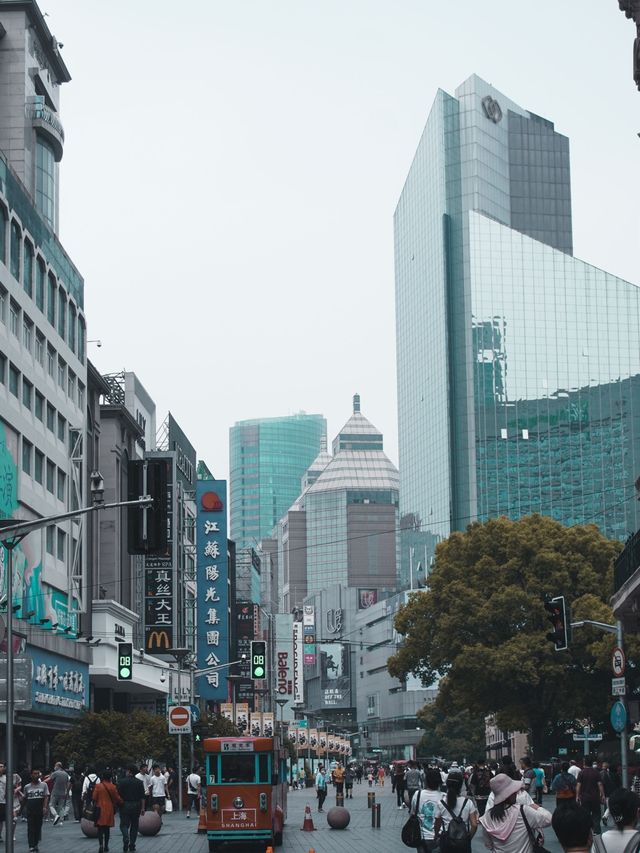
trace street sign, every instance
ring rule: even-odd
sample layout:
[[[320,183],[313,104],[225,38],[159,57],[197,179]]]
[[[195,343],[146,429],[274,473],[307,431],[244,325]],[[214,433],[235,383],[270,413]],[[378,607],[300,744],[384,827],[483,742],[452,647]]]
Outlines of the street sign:
[[[625,706],[623,702],[617,700],[612,707],[610,715],[611,724],[614,730],[619,733],[623,731],[626,725],[627,719],[627,715]]]
[[[559,747],[558,750],[558,755],[567,755],[568,753],[568,749],[565,747]]]
[[[624,677],[617,678],[612,678],[612,696],[624,696],[626,693],[626,681]]]
[[[168,732],[171,734],[190,734],[192,730],[191,723],[191,714],[189,706],[184,706],[176,705],[170,707],[168,713]]]
[[[624,651],[618,647],[614,647],[612,654],[612,668],[614,676],[619,677],[623,676],[625,671],[626,659]]]
[[[308,722],[305,718],[300,720],[296,721],[296,725],[300,728],[307,728],[308,726]]]
[[[200,710],[198,706],[194,704],[192,704],[189,706],[191,714],[191,719],[193,723],[198,723],[200,720]]]
[[[573,734],[573,741],[582,741],[586,740],[591,741],[603,741],[603,733],[591,733],[586,736],[583,734]]]

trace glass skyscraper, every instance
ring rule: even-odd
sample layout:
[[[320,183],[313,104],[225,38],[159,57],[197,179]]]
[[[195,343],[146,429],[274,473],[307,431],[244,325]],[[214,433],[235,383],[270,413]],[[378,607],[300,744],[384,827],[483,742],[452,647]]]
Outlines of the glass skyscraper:
[[[573,257],[568,139],[555,131],[553,123],[523,109],[474,75],[457,88],[455,97],[438,91],[395,213],[396,312],[401,496],[401,512],[416,514],[421,531],[444,536],[476,519],[542,513],[567,524],[594,522],[609,536],[622,539],[638,527],[638,505],[634,498],[634,482],[640,473],[640,289]]]
[[[269,536],[277,522],[300,494],[302,477],[320,451],[322,439],[326,440],[326,419],[321,415],[300,413],[292,416],[240,421],[230,428],[230,536],[237,548],[254,547],[261,539]]]

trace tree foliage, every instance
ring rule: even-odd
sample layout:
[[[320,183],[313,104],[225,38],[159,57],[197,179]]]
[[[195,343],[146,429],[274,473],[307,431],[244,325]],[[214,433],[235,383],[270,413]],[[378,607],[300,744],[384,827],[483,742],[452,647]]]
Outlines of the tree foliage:
[[[470,762],[485,754],[485,734],[484,717],[465,709],[454,713],[448,713],[435,703],[424,706],[418,714],[418,719],[425,729],[425,733],[418,746],[419,755],[438,757],[461,762],[465,759]]]
[[[608,605],[613,583],[612,564],[622,545],[604,538],[594,525],[566,527],[547,517],[534,515],[515,521],[503,518],[470,525],[465,533],[455,533],[437,546],[435,563],[427,591],[413,594],[396,616],[395,627],[405,640],[397,653],[388,660],[389,673],[400,678],[412,671],[428,686],[439,680],[438,710],[449,713],[470,709],[473,714],[495,713],[501,728],[530,731],[534,750],[542,750],[544,733],[559,720],[572,721],[582,719],[601,724],[609,715],[610,655],[616,637],[593,629],[575,629],[570,650],[557,653],[545,635],[551,629],[544,606],[545,598],[564,594],[571,607],[573,620],[588,619],[611,623],[614,619]],[[633,658],[637,659],[636,644],[630,644]]]
[[[94,766],[98,768],[119,767],[149,759],[173,762],[177,744],[175,735],[169,735],[166,718],[137,710],[129,714],[117,712],[85,712],[68,731],[60,733],[55,737],[53,745],[53,758],[78,767]]]

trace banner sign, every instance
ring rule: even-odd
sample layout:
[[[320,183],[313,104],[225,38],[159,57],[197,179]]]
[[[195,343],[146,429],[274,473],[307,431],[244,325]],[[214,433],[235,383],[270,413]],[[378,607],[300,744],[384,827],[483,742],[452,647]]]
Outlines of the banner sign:
[[[303,660],[302,623],[296,620],[293,624],[293,700],[294,704],[302,704],[304,700],[303,667]]]
[[[378,599],[378,589],[358,589],[358,609],[367,609],[377,603]]]
[[[274,716],[273,712],[264,712],[262,715],[262,733],[264,737],[274,737]]]
[[[262,715],[260,712],[250,712],[250,735],[253,737],[261,737],[263,732]]]
[[[197,575],[196,609],[197,619],[197,664],[199,670],[229,664],[228,573],[227,542],[227,485],[225,480],[196,480],[196,531]],[[197,676],[197,692],[203,700],[219,700],[228,698],[227,667]]]
[[[247,703],[236,703],[236,725],[239,730],[241,736],[245,736],[249,734],[249,711]]]
[[[145,654],[160,655],[167,654],[167,650],[174,647],[174,628],[175,616],[174,597],[175,579],[174,560],[175,552],[173,539],[174,523],[174,501],[175,493],[173,476],[174,466],[173,454],[166,457],[167,475],[167,523],[168,527],[167,550],[165,555],[149,556],[144,557],[145,573],[144,597],[145,603],[144,610]],[[163,458],[154,452],[153,459]]]
[[[89,667],[87,663],[75,660],[29,645],[28,650],[31,660],[31,680],[32,710],[49,715],[78,716],[89,707]]]

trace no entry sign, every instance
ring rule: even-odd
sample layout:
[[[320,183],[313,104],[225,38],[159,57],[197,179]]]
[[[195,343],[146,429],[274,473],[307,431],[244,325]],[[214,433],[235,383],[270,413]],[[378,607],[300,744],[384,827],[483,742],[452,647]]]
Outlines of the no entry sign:
[[[187,734],[191,733],[191,712],[189,706],[170,706],[168,713],[168,732],[171,734]]]

